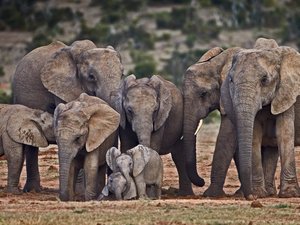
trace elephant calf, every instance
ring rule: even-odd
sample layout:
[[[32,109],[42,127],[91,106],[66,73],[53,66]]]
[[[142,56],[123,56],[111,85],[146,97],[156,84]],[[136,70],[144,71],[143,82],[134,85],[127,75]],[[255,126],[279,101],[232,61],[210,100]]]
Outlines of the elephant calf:
[[[130,174],[132,174],[137,190],[139,198],[149,197],[150,198],[161,198],[161,191],[163,175],[163,164],[162,160],[159,155],[156,151],[150,148],[140,145],[135,147],[122,154],[117,148],[113,147],[109,149],[106,155],[106,159],[107,163],[111,169],[115,172],[121,172],[126,179],[127,180],[127,184],[131,183],[130,180],[131,179]]]
[[[107,150],[112,147],[116,139],[117,132],[116,131],[119,125],[120,117],[118,113],[114,110],[105,102],[99,98],[82,93],[78,99],[65,104],[59,104],[55,110],[54,115],[54,129],[59,151],[59,185],[60,199],[64,201],[73,200],[74,194],[74,185],[80,169],[84,169],[85,187],[85,200],[95,199],[99,194],[100,190],[104,187],[105,181],[105,174],[106,170],[105,155]]]
[[[4,154],[7,156],[8,169],[7,192],[17,194],[21,193],[18,187],[21,172],[24,160],[24,151],[26,146],[43,147],[47,147],[49,143],[53,143],[55,139],[53,132],[53,116],[46,112],[36,109],[32,109],[22,105],[10,105],[0,104],[0,115],[1,119],[0,126],[0,133],[1,137],[0,142],[0,157]]]
[[[132,177],[130,175],[129,178],[129,183],[127,183],[127,179],[123,176],[121,172],[115,172],[111,174],[110,175],[107,180],[107,184],[104,188],[101,194],[98,199],[99,200],[109,199],[124,200],[129,200],[134,199],[137,197],[137,193],[136,186]],[[109,196],[109,192],[113,194],[113,197]]]

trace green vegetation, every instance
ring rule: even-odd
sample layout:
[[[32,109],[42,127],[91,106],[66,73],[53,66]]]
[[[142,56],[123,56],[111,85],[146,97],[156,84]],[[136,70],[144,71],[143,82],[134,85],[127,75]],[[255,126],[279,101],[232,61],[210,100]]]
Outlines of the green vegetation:
[[[142,51],[134,50],[136,51],[131,51],[131,56],[135,64],[134,70],[129,72],[129,74],[134,74],[137,78],[146,77],[151,77],[156,71],[156,65],[154,60],[152,56]]]
[[[12,96],[8,94],[2,90],[0,88],[0,104],[11,104],[12,102]]]
[[[4,70],[2,66],[0,66],[0,77],[3,77],[5,74]]]

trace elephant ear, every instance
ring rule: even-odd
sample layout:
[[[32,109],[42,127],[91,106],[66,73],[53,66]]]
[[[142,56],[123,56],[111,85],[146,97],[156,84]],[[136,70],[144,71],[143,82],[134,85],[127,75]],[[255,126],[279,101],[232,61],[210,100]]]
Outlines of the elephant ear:
[[[154,129],[155,131],[159,129],[165,122],[169,115],[169,113],[172,107],[172,96],[170,90],[165,86],[163,79],[156,75],[153,75],[150,80],[149,83],[157,92],[158,93],[158,97],[159,107],[156,118],[154,120]]]
[[[225,50],[221,49],[223,48],[217,47],[215,47],[209,50],[203,55],[202,56],[198,61],[200,63],[208,61],[214,57],[218,55]]]
[[[121,154],[120,150],[115,147],[111,147],[110,150],[109,148],[106,154],[106,161],[111,170],[115,172],[116,170],[116,166],[115,161],[116,163],[116,158],[121,155]]]
[[[234,121],[234,114],[232,100],[230,95],[230,91],[229,84],[231,77],[230,79],[230,75],[228,75],[224,81],[221,87],[220,107],[220,111],[223,116],[227,115],[231,121]]]
[[[16,142],[36,147],[46,147],[48,146],[48,142],[46,138],[43,133],[41,126],[34,120],[36,120],[38,116],[40,116],[42,112],[38,112],[40,111],[38,110],[33,112],[23,111],[18,111],[22,113],[13,113],[9,118],[7,122],[7,124],[6,131],[10,138]]]
[[[100,146],[108,137],[116,131],[119,125],[120,121],[120,116],[118,112],[117,112],[107,104],[101,104],[103,103],[97,104],[93,104],[81,110],[87,115],[89,119],[88,124],[88,128],[89,130],[87,139],[86,144],[86,148],[87,152],[90,152],[94,150]],[[103,100],[98,99],[101,101]]]
[[[77,61],[82,52],[96,47],[93,42],[86,40],[81,41],[75,41],[70,47],[66,47],[57,52],[45,65],[42,69],[41,74],[41,79],[43,84],[47,90],[61,99],[66,102],[69,102],[76,99],[84,90],[82,88],[80,83],[77,78]]]
[[[126,126],[126,117],[125,110],[123,106],[123,99],[127,89],[135,84],[136,84],[136,79],[135,75],[131,74],[122,80],[117,94],[114,100],[115,103],[116,109],[120,114],[120,125],[124,130]]]
[[[142,145],[139,145],[127,151],[127,155],[128,154],[132,157],[133,161],[133,177],[135,177],[139,175],[144,169],[146,165],[149,161],[150,159],[151,151],[149,148]]]
[[[287,110],[296,102],[296,98],[300,95],[300,54],[294,50],[286,47],[287,48],[281,48],[283,52],[283,55],[281,63],[280,72],[280,82],[275,96],[271,103],[271,110],[272,114],[276,115],[282,113]]]

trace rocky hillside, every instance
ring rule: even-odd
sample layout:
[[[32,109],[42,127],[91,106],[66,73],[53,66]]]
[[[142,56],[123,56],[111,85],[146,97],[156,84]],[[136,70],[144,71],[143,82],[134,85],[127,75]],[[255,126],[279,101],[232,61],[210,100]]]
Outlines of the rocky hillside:
[[[29,51],[35,47],[49,43],[54,40],[60,40],[68,44],[77,39],[91,39],[99,46],[112,45],[121,52],[126,74],[134,73],[138,76],[146,76],[156,73],[164,76],[179,85],[182,80],[182,76],[187,67],[196,61],[209,48],[219,46],[226,48],[232,46],[239,46],[251,49],[256,38],[261,36],[274,38],[281,44],[288,45],[296,48],[300,47],[300,43],[298,37],[300,33],[300,3],[296,0],[242,0],[238,1],[230,0],[113,0],[106,1],[98,0],[2,0],[0,4],[0,80],[2,89],[8,87],[3,83],[9,83],[18,61]]]

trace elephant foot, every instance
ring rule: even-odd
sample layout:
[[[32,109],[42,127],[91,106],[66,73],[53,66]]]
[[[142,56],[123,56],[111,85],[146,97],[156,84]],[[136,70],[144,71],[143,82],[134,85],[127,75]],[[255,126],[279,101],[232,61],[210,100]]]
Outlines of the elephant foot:
[[[234,194],[233,196],[239,198],[245,197],[244,196],[241,186]]]
[[[188,188],[185,188],[179,189],[178,194],[180,196],[187,196],[194,195],[194,193],[192,189],[192,187]]]
[[[39,181],[26,181],[26,183],[23,189],[23,192],[29,192],[33,191],[37,192],[41,192],[42,188]]]
[[[287,198],[296,197],[300,197],[300,189],[298,185],[299,184],[295,184],[293,185],[284,185],[284,187],[280,189],[279,195],[277,195],[281,198]]]
[[[245,196],[245,199],[249,201],[252,201],[257,199],[257,197],[255,195],[251,194],[247,195],[249,196]]]
[[[264,187],[260,186],[256,186],[252,188],[254,194],[259,198],[264,198],[268,196],[268,193]]]
[[[277,196],[277,191],[275,186],[269,186],[271,187],[266,187],[266,190],[269,197]]]
[[[4,191],[7,193],[10,193],[16,195],[21,195],[22,193],[22,191],[17,187],[6,187]]]
[[[204,197],[225,197],[226,195],[222,188],[216,187],[212,185],[210,185],[206,191],[205,189],[205,192],[203,194]]]

